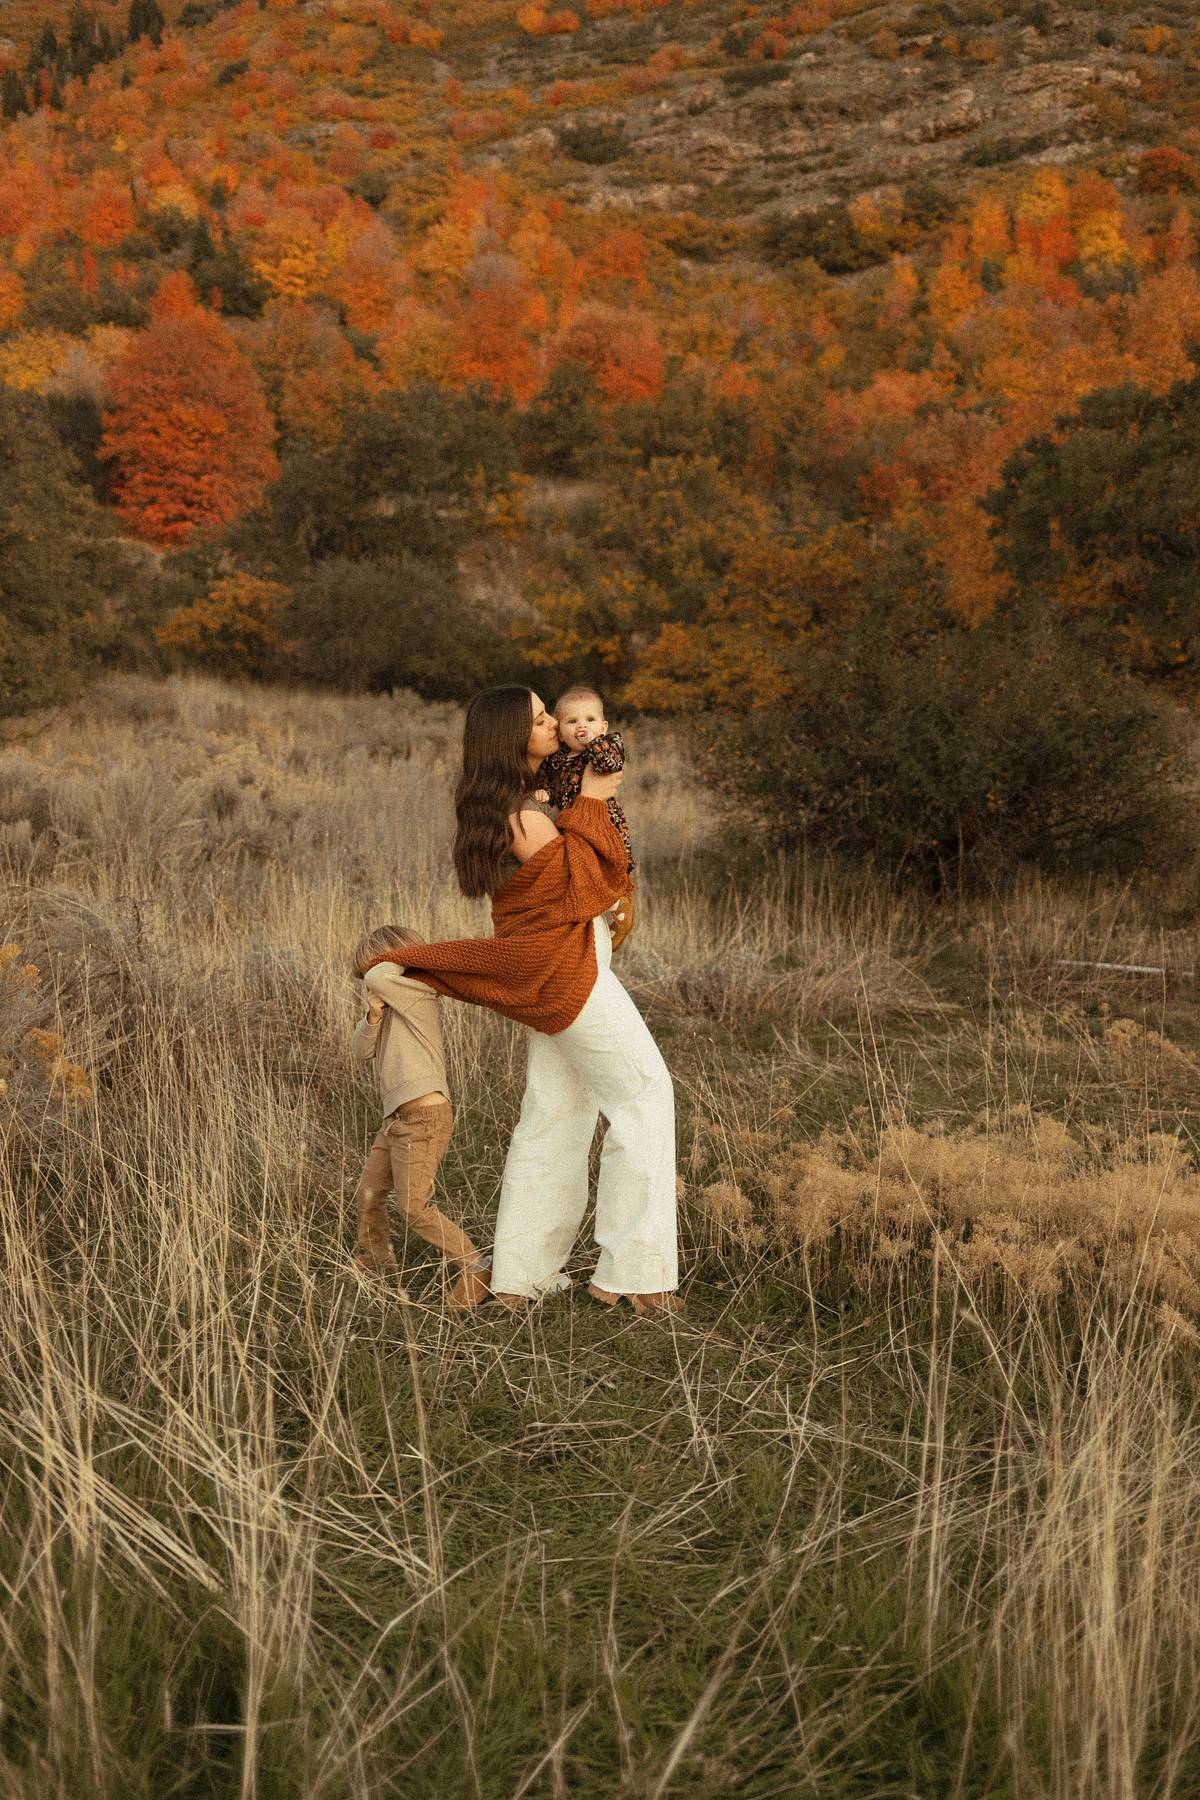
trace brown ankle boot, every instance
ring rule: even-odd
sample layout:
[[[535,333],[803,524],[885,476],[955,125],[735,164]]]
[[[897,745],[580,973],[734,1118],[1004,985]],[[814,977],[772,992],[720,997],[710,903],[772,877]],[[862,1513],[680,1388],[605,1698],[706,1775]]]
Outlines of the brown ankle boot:
[[[447,1303],[450,1310],[461,1312],[474,1311],[491,1297],[491,1268],[478,1270],[463,1268],[449,1295]]]

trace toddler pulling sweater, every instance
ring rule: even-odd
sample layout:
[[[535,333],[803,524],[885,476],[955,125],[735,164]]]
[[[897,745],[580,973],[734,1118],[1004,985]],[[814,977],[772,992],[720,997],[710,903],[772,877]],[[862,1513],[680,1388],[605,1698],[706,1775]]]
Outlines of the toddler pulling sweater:
[[[401,964],[406,973],[444,995],[486,1007],[550,1035],[563,1030],[578,1017],[598,978],[592,919],[608,910],[628,889],[625,847],[603,801],[580,795],[557,820],[560,836],[539,850],[509,878],[492,900],[493,938],[410,945],[375,958],[369,968],[386,961]]]

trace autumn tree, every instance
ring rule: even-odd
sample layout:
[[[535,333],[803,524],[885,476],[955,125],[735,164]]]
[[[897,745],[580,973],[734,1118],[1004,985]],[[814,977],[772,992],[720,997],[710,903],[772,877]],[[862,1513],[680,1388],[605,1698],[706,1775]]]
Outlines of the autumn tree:
[[[1200,447],[1200,376],[1192,376],[1159,395],[1132,384],[1091,393],[1049,433],[1034,438],[1005,463],[1000,486],[985,503],[994,520],[999,559],[1023,589],[1073,613],[1094,613],[1106,625],[1114,653],[1135,669],[1193,694],[1200,690],[1200,546],[1196,506],[1196,470]]]
[[[699,616],[691,623],[668,619],[640,655],[626,697],[635,705],[655,712],[738,711],[754,715],[807,694],[809,664],[815,647],[837,643],[865,608],[879,581],[881,560],[894,598],[901,604],[914,601],[927,576],[923,561],[902,571],[900,557],[879,547],[876,533],[855,522],[787,534],[761,531],[739,537]]]
[[[188,664],[228,678],[262,677],[279,672],[287,644],[282,630],[289,594],[283,585],[238,571],[214,580],[203,595],[189,604],[173,608],[153,632],[158,646]]]
[[[162,544],[186,542],[197,531],[220,530],[252,508],[279,471],[272,448],[273,429],[259,384],[219,321],[194,306],[177,312],[162,309],[146,331],[139,333],[110,376],[100,456],[112,463],[114,504],[121,518],[138,535]]]
[[[655,398],[663,389],[666,359],[652,319],[642,312],[590,302],[581,307],[550,349],[553,362],[570,361],[590,371],[603,397],[610,401],[634,401]]]
[[[18,713],[68,697],[86,679],[113,630],[119,592],[133,585],[133,572],[106,517],[79,478],[74,462],[49,428],[37,401],[0,389],[0,714]]]

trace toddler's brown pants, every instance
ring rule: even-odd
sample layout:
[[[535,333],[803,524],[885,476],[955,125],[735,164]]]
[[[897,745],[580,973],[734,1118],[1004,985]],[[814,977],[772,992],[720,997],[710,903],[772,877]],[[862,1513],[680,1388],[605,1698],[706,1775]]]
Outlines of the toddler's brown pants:
[[[449,1103],[420,1104],[410,1101],[387,1117],[371,1147],[355,1195],[357,1219],[356,1261],[365,1269],[395,1267],[389,1232],[388,1194],[394,1194],[398,1212],[408,1228],[448,1257],[465,1264],[479,1262],[478,1251],[468,1236],[433,1203],[435,1176],[450,1139],[454,1115]]]

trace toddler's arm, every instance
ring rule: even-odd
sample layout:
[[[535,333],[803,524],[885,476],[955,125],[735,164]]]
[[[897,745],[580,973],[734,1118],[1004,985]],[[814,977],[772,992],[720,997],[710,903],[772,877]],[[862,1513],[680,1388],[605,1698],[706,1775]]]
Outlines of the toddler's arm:
[[[351,1052],[356,1059],[366,1060],[373,1056],[377,1046],[380,1028],[386,1009],[386,1004],[381,995],[368,990],[366,994],[366,1015],[357,1023],[351,1042]]]
[[[564,760],[564,752],[560,750],[552,753],[543,760],[536,772],[535,778],[539,784],[533,796],[543,803],[559,806],[563,803],[559,779]]]
[[[597,737],[588,744],[583,752],[588,761],[602,774],[614,773],[623,769],[625,765],[625,754],[623,742],[620,733],[610,732]]]
[[[397,964],[387,963],[369,968],[364,979],[366,1015],[357,1025],[351,1043],[352,1054],[357,1058],[367,1059],[375,1054],[381,1025],[388,1007],[402,1015],[422,1001],[429,991],[425,984],[406,976]]]

